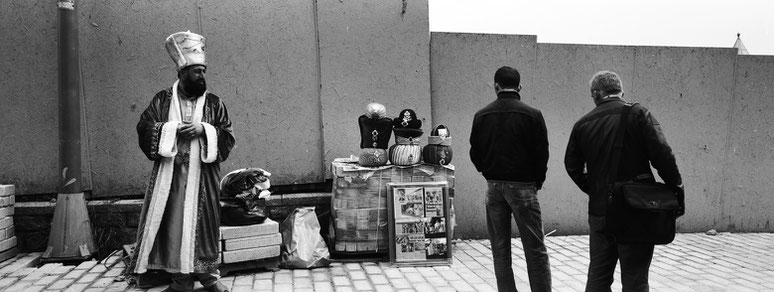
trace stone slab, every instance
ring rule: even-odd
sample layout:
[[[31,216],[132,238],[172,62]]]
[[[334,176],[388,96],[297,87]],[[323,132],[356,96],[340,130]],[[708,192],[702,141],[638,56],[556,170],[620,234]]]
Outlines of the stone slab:
[[[268,246],[279,245],[282,241],[282,237],[280,233],[275,233],[275,234],[255,236],[222,240],[222,246],[224,251],[230,251]]]
[[[279,244],[274,246],[268,246],[255,248],[235,250],[233,251],[226,251],[222,252],[221,263],[227,264],[262,259],[278,256],[280,255],[280,248]]]
[[[268,218],[261,224],[250,225],[242,226],[220,226],[220,236],[221,240],[254,236],[274,234],[279,232],[279,223]]]

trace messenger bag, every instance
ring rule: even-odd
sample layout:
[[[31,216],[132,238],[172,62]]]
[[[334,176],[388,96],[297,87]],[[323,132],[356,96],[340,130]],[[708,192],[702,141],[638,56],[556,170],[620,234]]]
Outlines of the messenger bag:
[[[639,176],[633,180],[622,182],[614,182],[610,187],[606,219],[606,231],[613,235],[618,243],[630,244],[634,243],[657,244],[667,244],[673,242],[675,235],[675,226],[679,204],[676,189],[656,181],[650,174]],[[627,103],[620,117],[617,134],[614,141],[613,154],[613,168],[611,173],[616,177],[621,158],[623,146],[623,138],[626,128],[629,113],[634,104]]]

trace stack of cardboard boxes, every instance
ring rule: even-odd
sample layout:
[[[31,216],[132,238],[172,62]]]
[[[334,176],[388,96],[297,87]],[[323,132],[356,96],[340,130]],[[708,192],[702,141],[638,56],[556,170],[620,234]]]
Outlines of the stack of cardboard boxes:
[[[0,262],[13,257],[18,253],[17,240],[15,235],[14,220],[13,221],[15,198],[15,189],[14,185],[0,185]]]
[[[221,250],[221,274],[225,275],[234,270],[262,267],[268,269],[276,269],[278,266],[282,239],[279,229],[279,223],[267,218],[264,222],[260,224],[241,226],[220,226]]]

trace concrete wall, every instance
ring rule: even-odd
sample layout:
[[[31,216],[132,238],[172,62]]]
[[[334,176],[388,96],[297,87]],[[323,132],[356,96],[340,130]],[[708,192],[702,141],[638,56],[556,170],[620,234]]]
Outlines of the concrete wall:
[[[719,218],[717,223],[721,228],[729,230],[743,230],[770,231],[774,230],[774,211],[774,184],[771,179],[774,172],[774,119],[771,114],[774,110],[774,56],[738,56],[734,78],[733,99],[731,107],[724,168],[722,172],[723,177],[722,196],[718,196],[718,207],[715,212]]]
[[[712,228],[730,231],[773,231],[771,224],[774,213],[768,212],[774,204],[774,197],[770,196],[772,184],[766,177],[772,172],[772,118],[767,110],[772,108],[774,57],[736,56],[736,49],[704,48],[604,46],[553,44],[535,44],[535,37],[476,34],[433,33],[431,37],[431,80],[434,122],[447,124],[456,135],[454,147],[457,185],[455,202],[459,236],[471,238],[486,237],[483,197],[486,183],[469,161],[469,131],[474,112],[496,98],[491,86],[494,71],[504,64],[520,69],[523,85],[522,100],[542,111],[549,131],[550,157],[546,184],[539,194],[546,231],[556,230],[558,234],[582,234],[588,232],[586,220],[587,200],[567,176],[563,162],[567,140],[574,122],[594,107],[588,92],[588,81],[595,72],[605,69],[615,71],[621,75],[627,100],[641,103],[650,109],[661,123],[667,139],[675,151],[686,186],[688,214],[678,221],[678,232],[704,231]]]
[[[360,147],[356,120],[370,101],[383,102],[394,116],[403,108],[413,108],[429,123],[430,111],[427,1],[290,1],[274,0],[252,1],[123,1],[107,2],[77,1],[83,79],[83,187],[98,197],[137,194],[144,192],[151,165],[137,147],[135,125],[153,95],[176,81],[175,68],[163,47],[163,40],[173,32],[189,30],[203,34],[207,39],[209,89],[225,100],[236,132],[237,145],[229,159],[221,166],[224,171],[247,167],[261,167],[273,172],[273,184],[322,182],[333,158],[347,157]],[[5,167],[0,173],[0,181],[15,183],[20,194],[57,193],[58,135],[56,44],[58,36],[56,2],[33,1],[0,3],[0,33],[7,38],[0,46],[0,62],[4,68],[0,86],[5,96],[0,102],[3,113],[0,122],[8,126],[0,128],[0,160]]]
[[[324,141],[324,159],[327,166],[336,158],[359,154],[360,137],[357,118],[364,113],[367,103],[376,102],[386,105],[388,117],[396,117],[402,109],[413,109],[423,121],[423,129],[429,133],[430,119],[429,44],[428,1],[369,0],[360,1],[320,0],[318,4],[321,76],[322,83],[320,97],[323,123],[322,134]],[[326,167],[326,178],[331,176],[330,167]]]

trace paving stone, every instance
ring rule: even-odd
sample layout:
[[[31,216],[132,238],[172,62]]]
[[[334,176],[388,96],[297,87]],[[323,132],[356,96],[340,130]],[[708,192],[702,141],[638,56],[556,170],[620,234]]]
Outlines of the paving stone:
[[[345,276],[334,276],[333,279],[333,285],[336,286],[347,286],[351,285],[351,282],[349,278]]]
[[[65,289],[71,285],[75,280],[73,279],[61,279],[56,281],[47,288],[47,289],[52,290],[58,290]]]
[[[75,269],[89,269],[97,265],[97,261],[92,260],[90,261],[85,261],[80,263]]]
[[[240,275],[236,276],[236,277],[233,284],[235,286],[247,286],[249,287],[253,285],[254,279],[253,274],[248,274],[250,275]]]
[[[313,273],[312,274],[312,278],[314,282],[326,282],[330,281],[330,276],[328,273],[322,272],[315,272]]]
[[[2,291],[2,288],[9,286],[18,280],[20,278],[14,277],[3,277],[5,278],[0,278],[0,291]]]
[[[347,286],[338,286],[336,287],[335,288],[335,292],[353,292],[355,291],[353,287]]]
[[[77,283],[69,286],[65,291],[66,292],[81,292],[85,290],[88,286],[90,284],[82,283]]]
[[[274,283],[277,284],[292,284],[293,279],[292,278],[291,274],[287,273],[282,273],[284,274],[276,274],[274,278]]]
[[[404,278],[392,278],[388,280],[392,285],[394,287],[398,289],[408,289],[412,287],[412,285],[409,281]]]
[[[90,283],[98,279],[99,275],[100,274],[94,273],[88,273],[84,275],[75,282],[80,283]]]
[[[277,291],[293,291],[293,287],[292,284],[286,283],[278,283],[280,284],[275,284],[274,288],[276,292]]]
[[[96,279],[92,284],[91,287],[100,287],[102,288],[110,286],[110,285],[114,282],[112,278],[98,278],[100,279]]]
[[[377,292],[394,292],[395,290],[394,288],[389,285],[374,285],[374,290]]]
[[[334,291],[333,286],[331,283],[327,282],[314,282],[314,291],[319,292],[332,292]]]
[[[58,275],[54,275],[50,276],[45,276],[41,278],[32,285],[37,285],[46,286],[52,283],[57,280],[60,276]]]
[[[373,291],[374,289],[373,285],[367,280],[353,280],[352,283],[356,291]]]
[[[83,269],[74,269],[62,277],[65,279],[76,279],[87,273],[87,270]]]
[[[373,274],[369,276],[369,277],[371,281],[374,285],[380,285],[389,283],[388,279],[385,275],[377,274]]]
[[[367,279],[367,277],[365,271],[350,271],[349,273],[350,279],[355,280],[362,280]]]
[[[229,291],[236,292],[253,292],[252,287],[248,286],[235,286]]]
[[[291,271],[294,278],[301,277],[309,277],[311,273],[311,271],[306,269],[295,269]]]
[[[293,285],[294,289],[303,288],[311,288],[313,287],[313,283],[311,279],[312,278],[294,278]]]

